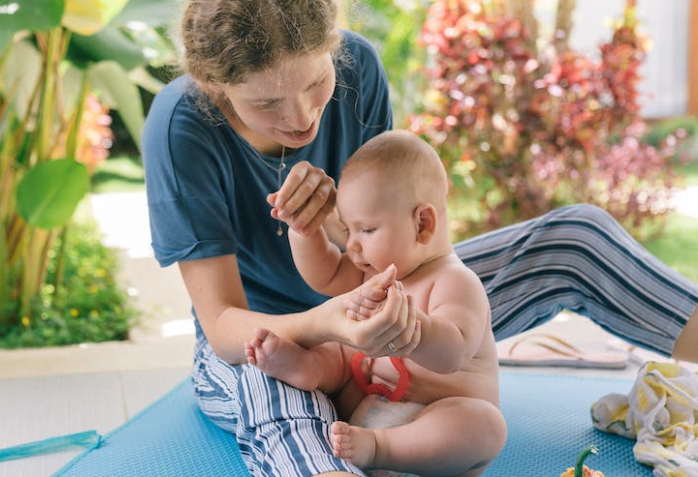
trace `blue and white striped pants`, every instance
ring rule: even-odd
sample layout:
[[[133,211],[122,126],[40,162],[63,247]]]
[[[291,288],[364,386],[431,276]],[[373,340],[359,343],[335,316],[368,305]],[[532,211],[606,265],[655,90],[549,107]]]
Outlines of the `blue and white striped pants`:
[[[666,355],[671,353],[675,341],[698,303],[698,286],[675,272],[651,255],[626,233],[613,218],[601,209],[587,205],[576,205],[558,209],[538,218],[486,234],[455,245],[455,250],[467,266],[479,275],[488,293],[492,309],[493,328],[497,339],[502,339],[544,323],[564,308],[589,317],[605,329],[631,342]],[[243,458],[253,476],[305,477],[331,471],[343,471],[364,475],[358,468],[332,456],[329,444],[329,426],[337,417],[328,398],[323,393],[301,391],[270,378],[249,365],[231,366],[219,360],[202,337],[197,346],[193,378],[200,406],[205,414],[216,424],[237,436]]]
[[[606,330],[635,344],[668,356],[672,352],[674,343],[698,304],[698,285],[680,275],[653,256],[639,244],[606,212],[598,207],[582,204],[560,208],[535,219],[498,230],[457,244],[455,250],[464,263],[480,277],[487,291],[491,306],[494,333],[498,341],[546,322],[564,308],[588,317]]]

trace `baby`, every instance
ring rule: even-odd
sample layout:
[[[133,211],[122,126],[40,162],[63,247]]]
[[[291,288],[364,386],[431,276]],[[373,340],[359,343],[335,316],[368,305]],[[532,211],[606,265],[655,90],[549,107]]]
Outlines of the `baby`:
[[[435,150],[414,134],[404,131],[389,131],[374,137],[357,150],[344,166],[337,190],[336,207],[346,235],[342,248],[331,241],[325,228],[307,237],[289,229],[289,238],[296,266],[307,283],[318,292],[334,296],[351,291],[378,273],[395,274],[395,280],[387,291],[387,300],[404,298],[405,305],[397,319],[416,313],[416,326],[388,343],[388,348],[374,354],[383,357],[367,360],[353,349],[334,342],[307,349],[260,328],[246,347],[248,361],[269,375],[305,390],[320,390],[332,396],[341,418],[348,418],[368,392],[382,394],[393,400],[421,404],[412,420],[390,428],[370,429],[339,421],[332,424],[330,437],[334,454],[364,469],[386,469],[423,475],[476,476],[500,453],[506,438],[506,425],[499,409],[498,363],[487,296],[479,279],[454,253],[449,236],[447,213],[448,178]],[[368,319],[382,301],[356,296],[347,302],[348,316],[358,320]]]

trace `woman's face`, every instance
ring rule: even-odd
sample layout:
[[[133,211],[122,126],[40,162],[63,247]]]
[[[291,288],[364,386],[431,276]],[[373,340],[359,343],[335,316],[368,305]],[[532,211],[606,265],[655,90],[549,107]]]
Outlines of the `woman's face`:
[[[281,60],[274,67],[250,75],[244,83],[223,88],[241,124],[234,125],[244,137],[247,129],[255,136],[260,136],[265,140],[280,144],[290,148],[299,148],[312,142],[316,136],[324,109],[331,97],[335,87],[335,70],[330,52],[316,54],[308,54]]]

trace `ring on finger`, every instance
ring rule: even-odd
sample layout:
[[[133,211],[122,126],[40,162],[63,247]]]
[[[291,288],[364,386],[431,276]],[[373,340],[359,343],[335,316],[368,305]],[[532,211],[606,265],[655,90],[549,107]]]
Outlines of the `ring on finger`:
[[[393,343],[395,342],[391,341],[387,344],[387,346],[391,353],[395,353],[398,349],[398,347]]]

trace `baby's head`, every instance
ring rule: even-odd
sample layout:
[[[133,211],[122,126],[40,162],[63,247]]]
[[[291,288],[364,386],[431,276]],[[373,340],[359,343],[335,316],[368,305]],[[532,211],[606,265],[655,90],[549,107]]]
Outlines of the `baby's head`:
[[[400,276],[409,273],[432,255],[450,247],[450,241],[448,236],[446,207],[448,188],[448,181],[444,167],[435,150],[418,136],[406,131],[389,131],[381,134],[371,139],[355,152],[345,165],[340,176],[337,194],[337,208],[342,222],[347,229],[347,252],[354,263],[366,272],[380,271],[392,263],[396,263]]]
[[[383,193],[386,207],[390,207],[394,203],[413,206],[420,203],[431,203],[440,213],[445,212],[448,189],[448,181],[444,167],[436,151],[427,143],[416,135],[407,131],[396,130],[382,133],[367,142],[353,154],[344,166],[341,175],[339,188],[357,180],[366,187],[370,186],[366,181],[369,176],[382,184],[379,191]]]

